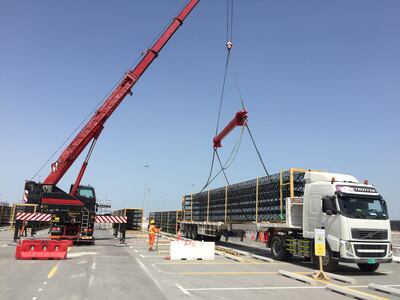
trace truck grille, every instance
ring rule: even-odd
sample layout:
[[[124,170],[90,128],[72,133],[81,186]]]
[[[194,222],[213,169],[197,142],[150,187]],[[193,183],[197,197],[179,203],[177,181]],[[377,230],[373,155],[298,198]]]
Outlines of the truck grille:
[[[365,244],[354,244],[354,248],[357,256],[359,257],[363,257],[376,258],[385,257],[387,252],[387,245],[383,245]]]
[[[352,229],[352,237],[355,239],[375,240],[386,240],[388,237],[388,231],[386,230],[368,230],[356,229]]]

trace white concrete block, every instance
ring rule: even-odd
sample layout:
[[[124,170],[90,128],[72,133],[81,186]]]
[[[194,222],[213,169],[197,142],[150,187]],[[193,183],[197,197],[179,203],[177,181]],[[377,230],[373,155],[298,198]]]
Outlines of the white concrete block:
[[[205,260],[211,260],[215,259],[215,242],[205,242],[199,241],[189,240],[182,241],[171,241],[170,246],[170,260],[180,260],[184,259],[189,260],[196,260],[200,259]]]

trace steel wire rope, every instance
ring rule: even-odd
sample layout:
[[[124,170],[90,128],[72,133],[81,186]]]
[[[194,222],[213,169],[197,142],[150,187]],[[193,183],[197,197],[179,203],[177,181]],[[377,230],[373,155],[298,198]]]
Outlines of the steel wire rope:
[[[223,80],[220,97],[216,126],[215,135],[216,136],[218,135],[219,123],[221,114],[224,95],[225,91],[226,81],[229,64],[231,53],[231,48],[227,44],[232,42],[233,15],[233,0],[227,0],[226,21],[226,34],[227,46],[226,59],[224,73]],[[210,183],[209,181],[212,175],[217,148],[214,148],[212,160],[209,175],[206,183],[201,191],[202,192]],[[222,169],[222,164],[220,160],[221,167]],[[222,172],[218,172],[219,175]],[[220,161],[218,153],[217,154]],[[227,180],[225,172],[224,173]],[[223,169],[220,170],[223,171]]]

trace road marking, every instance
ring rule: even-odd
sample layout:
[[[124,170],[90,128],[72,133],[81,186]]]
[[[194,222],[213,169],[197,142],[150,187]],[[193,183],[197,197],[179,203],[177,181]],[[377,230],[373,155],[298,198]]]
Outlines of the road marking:
[[[37,297],[33,297],[32,300],[37,300]]]
[[[94,270],[96,270],[96,261],[95,256],[92,264],[92,267],[90,267]]]
[[[43,285],[47,285],[47,282],[43,282]]]
[[[9,246],[6,244],[4,245],[0,246],[3,248]]]
[[[140,257],[144,258],[145,256],[141,254],[140,253]]]
[[[140,260],[141,259],[137,258],[136,259],[139,265],[144,271],[147,276],[153,281],[160,290],[161,291],[163,292],[163,289],[159,283],[147,268]]]
[[[189,296],[191,296],[191,294],[185,289],[177,283],[175,283],[175,284],[179,290],[180,290],[185,294]]]
[[[184,275],[276,275],[279,273],[277,272],[269,272],[265,271],[257,272],[241,272],[237,271],[239,272],[176,272],[171,274]],[[296,274],[303,274],[308,275],[312,273],[310,272],[296,272]]]
[[[368,293],[359,291],[360,290],[356,290],[349,288],[352,286],[343,286],[331,283],[324,280],[318,280],[317,278],[317,281],[334,286],[335,287],[341,288],[347,290],[356,292],[366,296],[371,297],[377,299],[384,300],[388,300],[388,298],[384,298],[384,297],[377,296],[373,294]]]
[[[96,252],[81,252],[77,253],[69,253],[68,256],[70,258],[74,258],[83,256],[88,255],[95,255],[98,253]]]
[[[40,292],[44,290],[41,288],[38,289],[39,293]]]
[[[230,262],[207,262],[203,260],[199,260],[201,261],[193,262],[184,261],[180,262],[162,263],[157,263],[157,265],[255,265],[253,264],[262,265],[269,265],[276,264],[278,265],[282,263],[266,263],[258,262],[250,263]]]
[[[194,288],[184,289],[187,291],[214,291],[235,290],[275,290],[296,289],[325,289],[325,286],[280,286],[276,287],[232,287],[212,288],[214,287],[208,288]]]
[[[89,289],[92,285],[94,278],[93,274],[92,276],[91,274],[90,276],[88,284]]]
[[[134,249],[133,251],[136,253],[138,253],[138,250]],[[131,248],[132,248],[132,247],[131,246]]]
[[[58,265],[55,266],[54,265],[48,274],[47,277],[49,279],[53,277],[56,272],[58,268]]]

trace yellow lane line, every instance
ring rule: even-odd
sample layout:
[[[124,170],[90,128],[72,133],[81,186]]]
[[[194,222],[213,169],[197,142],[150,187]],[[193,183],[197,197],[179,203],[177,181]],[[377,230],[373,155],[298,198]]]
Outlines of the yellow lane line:
[[[323,280],[317,279],[317,281],[327,284],[333,285],[333,286],[349,290],[354,291],[361,294],[381,300],[390,300],[387,298],[381,297],[376,295],[360,291],[355,289],[351,289],[351,287],[343,286],[341,285],[337,285],[327,281]]]
[[[52,278],[55,274],[58,268],[58,265],[55,266],[54,265],[48,274],[47,277],[48,279]]]

